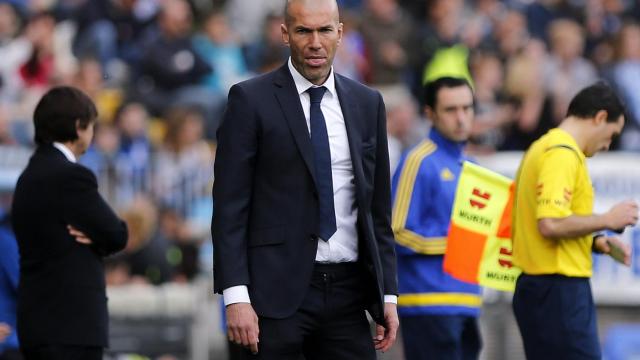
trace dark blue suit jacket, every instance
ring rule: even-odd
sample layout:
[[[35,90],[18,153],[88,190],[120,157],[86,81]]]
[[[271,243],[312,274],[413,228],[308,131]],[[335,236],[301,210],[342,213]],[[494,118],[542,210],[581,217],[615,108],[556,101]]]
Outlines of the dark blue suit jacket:
[[[317,248],[318,195],[315,184],[312,146],[303,111],[293,79],[286,64],[280,69],[235,85],[230,90],[226,112],[218,132],[218,145],[215,162],[215,180],[213,191],[215,208],[212,226],[214,249],[214,286],[216,293],[235,285],[247,285],[253,306],[259,316],[285,319],[298,309],[309,286]],[[369,277],[369,312],[380,323],[383,316],[383,294],[397,294],[396,265],[393,235],[390,225],[390,180],[384,103],[379,93],[363,85],[336,74],[336,88],[344,117],[353,167],[358,210],[359,258]]]
[[[108,346],[108,318],[102,257],[125,248],[127,240],[127,227],[115,214],[99,194],[95,176],[84,166],[70,162],[59,150],[50,145],[43,145],[38,147],[17,182],[12,207],[12,222],[20,252],[20,279],[18,293],[18,310],[17,327],[21,347],[35,347],[45,345]],[[94,243],[90,246],[78,243],[69,233],[66,225],[71,225],[86,234]]]

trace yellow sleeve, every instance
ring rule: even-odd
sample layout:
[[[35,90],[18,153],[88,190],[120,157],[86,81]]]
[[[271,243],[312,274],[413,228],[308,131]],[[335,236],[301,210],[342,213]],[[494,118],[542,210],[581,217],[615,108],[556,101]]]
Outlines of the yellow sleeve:
[[[536,185],[536,198],[537,202],[536,215],[537,219],[548,218],[564,218],[572,215],[571,205],[571,201],[575,188],[578,171],[582,161],[573,150],[562,147],[548,149],[541,158],[540,169]]]

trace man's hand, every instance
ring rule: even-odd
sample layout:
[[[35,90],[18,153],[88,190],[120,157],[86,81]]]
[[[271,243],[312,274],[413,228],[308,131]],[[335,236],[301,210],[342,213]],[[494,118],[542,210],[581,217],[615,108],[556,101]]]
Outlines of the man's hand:
[[[636,224],[638,220],[638,205],[635,201],[631,200],[626,200],[619,203],[614,206],[605,214],[607,222],[608,229],[613,230],[619,230],[623,229],[627,226],[631,226]]]
[[[395,342],[399,323],[396,304],[390,303],[384,303],[384,326],[380,325],[376,325],[376,337],[372,340],[374,340],[375,349],[385,352],[391,348]]]
[[[627,266],[631,266],[631,249],[630,245],[623,242],[617,237],[599,236],[594,239],[594,249],[602,253],[607,254],[613,257],[612,251],[612,247],[616,247],[622,251],[621,258],[623,264]]]
[[[11,334],[11,328],[8,324],[1,322],[0,323],[0,343],[3,343],[7,337]]]
[[[82,232],[70,225],[67,225],[68,230],[70,235],[72,235],[78,243],[86,245],[90,245],[93,244],[92,240],[89,238]]]
[[[227,330],[228,336],[230,341],[248,348],[254,354],[258,354],[259,331],[258,318],[250,303],[235,303],[226,306]]]

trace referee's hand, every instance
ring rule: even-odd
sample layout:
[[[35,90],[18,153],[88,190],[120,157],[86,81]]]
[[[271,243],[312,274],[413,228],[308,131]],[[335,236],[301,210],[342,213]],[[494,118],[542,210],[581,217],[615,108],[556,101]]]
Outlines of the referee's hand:
[[[623,229],[628,226],[632,226],[636,224],[638,220],[638,205],[635,201],[631,200],[625,200],[615,205],[605,214],[607,221],[607,229],[618,231]]]

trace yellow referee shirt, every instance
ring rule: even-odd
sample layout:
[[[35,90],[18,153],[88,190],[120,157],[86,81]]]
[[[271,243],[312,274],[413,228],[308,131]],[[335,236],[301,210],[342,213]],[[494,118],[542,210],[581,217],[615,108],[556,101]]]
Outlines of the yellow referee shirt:
[[[513,262],[528,274],[558,274],[577,277],[590,277],[592,273],[592,234],[580,237],[560,239],[547,239],[540,235],[537,224],[538,220],[544,218],[562,218],[574,215],[589,216],[593,211],[593,190],[584,155],[571,135],[560,128],[551,130],[530,146],[521,163],[516,180],[516,191],[513,226]]]

